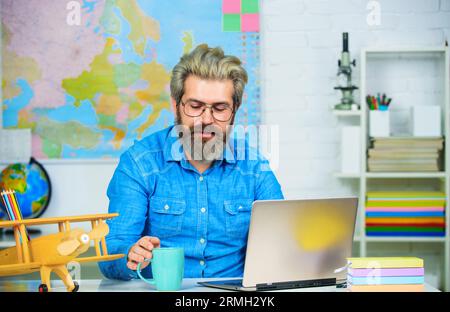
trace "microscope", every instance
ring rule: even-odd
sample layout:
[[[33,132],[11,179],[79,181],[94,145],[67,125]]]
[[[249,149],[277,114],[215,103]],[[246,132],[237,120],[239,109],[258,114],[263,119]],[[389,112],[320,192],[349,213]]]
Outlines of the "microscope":
[[[338,60],[338,72],[337,76],[338,80],[338,85],[333,89],[342,91],[341,102],[334,107],[335,110],[359,110],[360,106],[354,102],[353,93],[354,89],[355,90],[359,88],[353,85],[352,84],[352,66],[356,67],[356,60],[351,61],[349,50],[349,40],[348,33],[343,33],[343,49],[340,60]]]

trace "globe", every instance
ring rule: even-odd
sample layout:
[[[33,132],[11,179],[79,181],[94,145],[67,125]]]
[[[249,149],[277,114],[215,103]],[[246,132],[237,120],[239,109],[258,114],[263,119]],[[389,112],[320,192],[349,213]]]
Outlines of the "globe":
[[[49,177],[43,166],[32,157],[28,164],[20,163],[11,164],[4,169],[0,174],[0,190],[14,190],[24,219],[37,218],[43,214],[47,208],[49,204],[51,196],[51,185]],[[2,208],[0,212],[0,219],[8,219],[5,208],[2,201],[0,201],[0,207]]]

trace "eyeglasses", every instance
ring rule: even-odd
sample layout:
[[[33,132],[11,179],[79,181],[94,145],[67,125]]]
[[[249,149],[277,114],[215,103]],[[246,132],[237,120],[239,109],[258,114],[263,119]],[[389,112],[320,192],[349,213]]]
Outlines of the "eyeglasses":
[[[216,121],[220,121],[222,122],[229,121],[233,115],[234,111],[227,103],[217,103],[210,105],[199,101],[191,100],[184,102],[181,99],[180,101],[183,107],[183,110],[186,115],[190,117],[197,117],[202,115],[207,108],[209,108],[213,117]]]

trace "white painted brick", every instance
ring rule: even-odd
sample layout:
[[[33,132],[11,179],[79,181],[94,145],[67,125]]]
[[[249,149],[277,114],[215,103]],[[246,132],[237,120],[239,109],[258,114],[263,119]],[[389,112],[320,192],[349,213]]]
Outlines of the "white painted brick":
[[[299,94],[306,95],[313,95],[320,94],[329,95],[334,94],[334,89],[335,83],[334,79],[324,79],[320,77],[312,77],[309,79],[303,75],[302,78],[298,80],[297,90]]]
[[[272,65],[266,67],[265,73],[270,77],[270,80],[290,80],[297,79],[301,77],[303,73],[302,69],[298,66],[286,66],[289,64],[280,64],[276,65]]]
[[[408,88],[409,91],[414,92],[422,91],[425,92],[433,92],[431,93],[439,92],[443,92],[444,87],[443,80],[438,78],[431,77],[426,79],[413,77],[413,78],[408,79],[406,80]]]
[[[304,48],[308,46],[308,42],[307,37],[305,32],[271,32],[267,31],[262,38],[268,48],[269,47],[272,49],[280,49],[299,48]]]
[[[359,31],[363,29],[368,30],[370,26],[368,25],[367,20],[367,16],[363,14],[352,14],[354,15],[346,14],[338,14],[330,16],[331,24],[332,31],[340,33],[345,32]],[[383,25],[383,20],[380,26]]]
[[[333,174],[333,173],[338,171],[339,167],[337,163],[338,162],[332,161],[328,162],[324,161],[321,159],[316,159],[311,161],[311,171],[318,174]]]
[[[309,46],[312,48],[332,48],[339,49],[342,45],[342,36],[340,33],[328,30],[324,30],[318,31],[314,30],[307,33]]]
[[[294,0],[264,0],[260,1],[261,5],[261,13],[269,15],[296,15],[300,14],[304,12],[304,5],[302,1]]]
[[[340,95],[336,90],[336,94],[330,95],[324,95],[320,94],[308,96],[305,96],[305,100],[307,103],[308,110],[318,112],[327,113],[325,112],[331,113],[331,110],[339,99],[340,99]]]
[[[303,158],[305,157],[310,159],[310,160],[318,158],[325,159],[334,160],[338,155],[338,144],[334,143],[326,143],[309,141],[296,143],[295,136],[296,132],[292,134],[293,138],[292,144],[288,146],[284,145],[280,145],[280,154],[287,158],[297,158],[295,157]]]
[[[440,10],[443,11],[450,11],[450,0],[441,0],[440,3]]]
[[[290,145],[280,145],[280,155],[282,155],[284,159],[285,158],[291,159],[294,160],[305,159],[312,160],[313,154],[313,150],[308,147],[306,143],[302,142],[295,142],[294,137],[293,139],[293,143]]]
[[[262,111],[265,116],[263,117],[267,120],[275,120],[276,116],[271,118],[271,114],[276,113],[289,114],[294,113],[300,111],[306,110],[308,105],[306,101],[302,101],[299,96],[291,95],[284,95],[281,97],[276,97],[271,100],[268,97],[262,106]]]
[[[339,131],[336,131],[336,128],[324,128],[328,125],[318,125],[318,127],[312,127],[304,128],[308,135],[309,140],[314,141],[312,142],[331,143],[338,143],[340,140],[340,135]]]
[[[349,33],[349,48],[352,58],[357,60],[357,66],[355,70],[359,70],[359,66],[360,52],[361,48],[373,46],[373,42],[377,39],[373,31],[374,29],[370,28],[364,31],[358,30],[360,31],[353,31]],[[376,30],[382,30],[384,27],[377,27]],[[340,52],[342,48],[340,45]]]
[[[302,49],[297,55],[297,59],[293,60],[292,59],[293,64],[298,63],[306,64],[327,62],[334,61],[338,62],[337,61],[337,53],[330,53],[330,49],[316,48],[310,48],[306,49]]]
[[[329,16],[323,15],[311,15],[301,14],[299,15],[293,15],[285,16],[281,15],[267,16],[266,18],[268,31],[290,31],[311,30],[326,29],[330,29],[331,23]]]
[[[416,13],[420,14],[426,12],[438,12],[440,4],[439,0],[383,0],[379,0],[381,5],[381,9],[382,15],[384,12],[395,13]]]
[[[281,93],[293,94],[293,92],[298,92],[301,87],[299,84],[302,80],[300,78],[296,79],[290,79],[292,80],[286,79],[272,79],[272,78],[267,80],[267,85],[270,85],[276,92]],[[302,93],[298,93],[296,94],[300,94]]]
[[[291,171],[294,173],[300,173],[304,174],[312,172],[311,171],[311,166],[312,160],[294,161],[293,160],[285,157],[280,157],[280,164],[278,170],[276,170],[280,173],[282,172],[289,173],[287,172]]]
[[[366,14],[366,1],[362,0],[309,0],[305,0],[305,12],[311,14],[330,14],[328,15],[337,14],[350,14],[354,13],[361,14]]]
[[[295,64],[292,66],[298,67],[301,72],[303,77],[326,78],[328,79],[330,76],[334,76],[335,73],[337,73],[338,53],[336,53],[336,58],[334,59],[329,58],[319,63],[305,63]],[[330,52],[330,54],[334,52]]]
[[[398,21],[398,30],[423,30],[438,29],[444,27],[450,27],[450,12],[439,12],[435,13],[413,14],[400,15],[396,15],[394,18]],[[385,19],[383,19],[383,23]]]
[[[375,42],[377,46],[383,47],[390,46],[433,46],[442,45],[444,42],[443,30],[439,29],[434,30],[428,30],[406,31],[374,31],[377,37]]]
[[[314,183],[316,185],[320,182],[324,183],[327,185],[329,182],[324,179],[317,178],[317,175],[315,179],[314,176],[310,171],[310,167],[307,170],[303,171],[303,170],[295,172],[295,174],[289,175],[284,175],[280,178],[285,184],[286,185],[294,185],[298,188],[303,188],[301,189],[314,187]]]
[[[264,57],[267,61],[267,64],[274,65],[278,65],[283,64],[292,66],[294,64],[302,61],[302,54],[305,49],[300,47],[281,48],[275,47],[265,52]],[[291,62],[287,64],[286,60],[291,60]]]

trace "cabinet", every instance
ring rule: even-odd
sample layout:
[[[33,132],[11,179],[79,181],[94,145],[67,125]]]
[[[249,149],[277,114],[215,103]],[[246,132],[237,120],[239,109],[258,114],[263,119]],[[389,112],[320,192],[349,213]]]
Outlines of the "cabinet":
[[[449,73],[450,64],[448,47],[424,48],[418,48],[363,49],[361,53],[360,66],[360,96],[361,110],[356,112],[333,111],[337,118],[349,118],[361,126],[361,171],[357,174],[335,173],[336,178],[357,180],[359,185],[359,206],[355,240],[359,245],[359,256],[384,256],[380,252],[374,253],[372,247],[376,244],[406,244],[410,246],[416,244],[433,244],[436,251],[443,257],[440,278],[441,284],[446,291],[450,291],[450,242],[449,231],[450,219],[448,211],[450,204],[450,101],[449,90],[450,86]],[[370,140],[368,123],[369,111],[366,101],[366,94],[375,94],[385,92],[393,98],[391,106],[391,120],[392,136],[404,135],[408,128],[408,111],[411,105],[440,105],[442,114],[442,135],[444,139],[443,164],[442,171],[436,172],[369,172],[367,163]],[[392,190],[407,191],[439,191],[445,193],[445,217],[446,225],[444,237],[374,237],[366,235],[366,207],[367,191],[390,191]],[[414,256],[421,256],[414,251]]]

